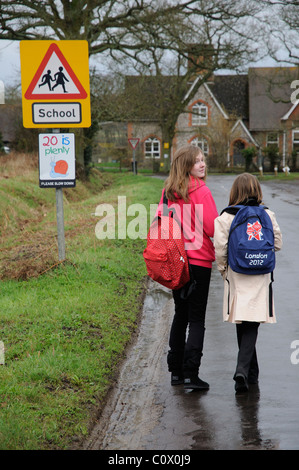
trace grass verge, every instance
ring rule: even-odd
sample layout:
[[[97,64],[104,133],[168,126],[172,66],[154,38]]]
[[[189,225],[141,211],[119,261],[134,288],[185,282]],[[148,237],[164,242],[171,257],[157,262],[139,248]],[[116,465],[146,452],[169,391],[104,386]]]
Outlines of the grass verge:
[[[136,329],[144,292],[146,268],[141,254],[146,241],[138,239],[97,239],[95,232],[96,219],[94,215],[96,207],[101,203],[111,204],[115,209],[117,227],[117,196],[127,196],[127,205],[140,202],[149,209],[149,204],[158,201],[163,181],[131,174],[104,176],[95,171],[88,186],[78,182],[78,187],[64,191],[64,213],[67,261],[57,263],[55,190],[35,188],[39,184],[35,172],[29,175],[17,177],[8,185],[8,178],[0,179],[1,214],[7,222],[1,233],[1,330],[0,339],[5,345],[5,364],[0,366],[0,450],[65,449],[73,447],[87,436],[94,419],[99,415],[107,393],[114,381],[126,347]]]

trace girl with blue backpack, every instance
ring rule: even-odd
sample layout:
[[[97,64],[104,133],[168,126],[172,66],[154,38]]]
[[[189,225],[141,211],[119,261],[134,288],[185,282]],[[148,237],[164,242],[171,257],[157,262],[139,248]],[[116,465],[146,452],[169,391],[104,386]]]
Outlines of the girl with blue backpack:
[[[214,243],[217,267],[224,280],[223,319],[224,321],[236,324],[237,340],[239,349],[236,370],[234,376],[236,393],[248,391],[249,384],[258,382],[259,369],[256,352],[256,341],[260,323],[276,323],[273,297],[272,292],[273,272],[275,264],[275,252],[282,248],[282,235],[274,213],[262,204],[262,191],[258,180],[255,176],[248,173],[243,173],[236,178],[230,191],[229,204],[215,220]]]

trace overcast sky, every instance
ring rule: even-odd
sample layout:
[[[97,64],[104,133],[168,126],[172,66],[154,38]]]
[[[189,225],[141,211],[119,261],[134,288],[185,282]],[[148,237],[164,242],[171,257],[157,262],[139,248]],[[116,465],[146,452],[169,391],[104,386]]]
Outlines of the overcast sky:
[[[2,80],[4,82],[4,86],[20,84],[21,82],[20,60],[19,43],[20,42],[16,41],[0,40],[0,81]],[[268,59],[257,63],[253,66],[275,66],[276,64],[272,59]],[[97,61],[99,64],[99,57]]]
[[[13,83],[20,81],[20,64],[19,43],[18,41],[14,41],[0,40],[0,80],[4,81],[5,84],[13,80]]]
[[[0,40],[0,78],[4,83],[5,86],[17,84],[21,83],[20,57],[20,52],[19,41]],[[92,59],[90,62],[93,63]],[[99,62],[99,60],[96,61]],[[30,64],[27,65],[30,66]]]

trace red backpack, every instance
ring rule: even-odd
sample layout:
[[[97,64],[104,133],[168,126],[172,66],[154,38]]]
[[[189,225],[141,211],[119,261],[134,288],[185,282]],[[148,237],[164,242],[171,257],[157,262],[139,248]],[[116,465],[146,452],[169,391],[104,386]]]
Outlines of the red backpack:
[[[178,222],[174,219],[173,215],[174,209],[168,207],[168,202],[164,190],[163,203],[163,214],[156,216],[153,220],[150,227],[147,238],[147,246],[143,253],[143,256],[146,264],[148,275],[155,281],[170,289],[175,290],[179,289],[187,284],[190,279],[190,274],[189,265],[184,245],[181,228]]]

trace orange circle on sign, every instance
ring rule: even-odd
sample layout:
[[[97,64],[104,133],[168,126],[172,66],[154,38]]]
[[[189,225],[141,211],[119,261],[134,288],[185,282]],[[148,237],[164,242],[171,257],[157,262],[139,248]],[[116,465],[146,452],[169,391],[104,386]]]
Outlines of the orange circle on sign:
[[[68,169],[68,165],[67,162],[63,160],[58,160],[60,161],[57,161],[55,166],[54,169],[55,172],[61,174],[66,174]]]

